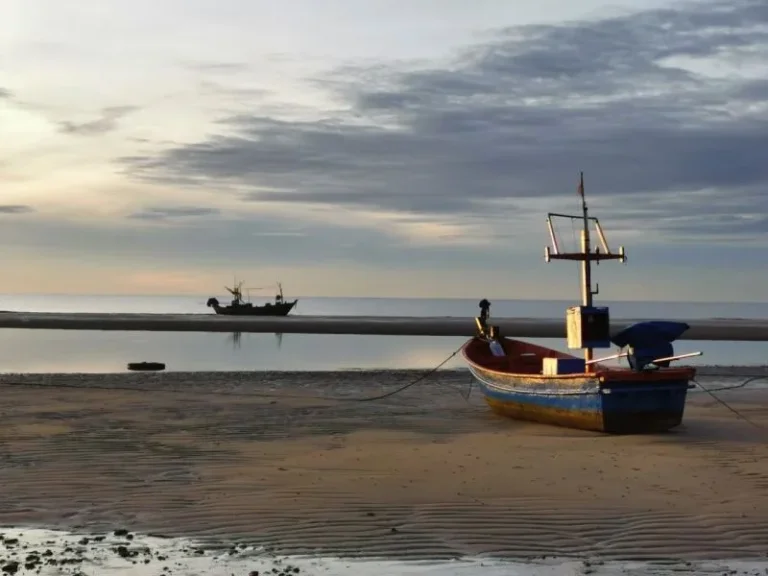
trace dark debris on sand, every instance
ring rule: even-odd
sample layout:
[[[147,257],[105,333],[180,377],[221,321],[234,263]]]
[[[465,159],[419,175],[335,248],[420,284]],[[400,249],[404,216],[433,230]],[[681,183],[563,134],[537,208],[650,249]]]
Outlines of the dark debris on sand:
[[[176,550],[156,549],[126,529],[120,528],[104,535],[94,535],[70,538],[25,541],[23,536],[10,536],[0,533],[0,576],[8,576],[18,574],[40,574],[45,567],[55,568],[58,574],[70,576],[85,576],[84,568],[89,567],[95,570],[94,574],[108,573],[110,568],[105,565],[112,564],[112,568],[120,568],[112,562],[117,559],[134,564],[155,565],[163,576],[181,575],[187,572],[183,564],[183,560],[195,557],[223,555],[221,548],[210,550],[197,546],[187,546]],[[279,559],[272,559],[270,569],[263,569],[264,556],[260,556],[260,569],[247,571],[248,576],[293,576],[307,574],[300,567],[285,563]],[[243,544],[235,544],[226,549],[223,554],[230,559],[246,560],[255,550]],[[158,535],[147,535],[151,538],[166,538]]]

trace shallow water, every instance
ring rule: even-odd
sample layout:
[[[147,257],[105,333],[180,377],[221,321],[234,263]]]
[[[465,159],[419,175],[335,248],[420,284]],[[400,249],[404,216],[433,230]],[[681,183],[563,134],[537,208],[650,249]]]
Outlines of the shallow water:
[[[128,362],[163,361],[169,371],[290,370],[319,370],[397,368],[433,368],[462,345],[466,338],[445,337],[332,335],[116,332],[7,329],[0,331],[0,371],[5,372],[87,372],[91,373],[124,371]],[[142,297],[116,296],[0,295],[0,309],[49,312],[182,313],[212,313],[205,306],[206,297]],[[478,310],[476,300],[348,298],[301,298],[295,315],[428,316],[454,316],[471,318]],[[717,317],[768,318],[768,303],[725,303],[603,302],[611,305],[612,318],[689,319]],[[758,365],[768,363],[768,342],[691,342],[681,341],[674,346],[677,353],[703,351],[703,356],[686,360],[694,365],[715,364]],[[564,318],[565,308],[573,302],[505,300],[494,300],[491,314],[500,317]],[[563,340],[533,340],[537,343],[564,350]],[[445,367],[463,366],[462,358],[455,356]]]

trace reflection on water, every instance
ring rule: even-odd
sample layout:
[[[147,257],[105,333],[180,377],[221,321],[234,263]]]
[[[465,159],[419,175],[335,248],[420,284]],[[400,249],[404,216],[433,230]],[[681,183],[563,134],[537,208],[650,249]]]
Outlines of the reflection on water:
[[[464,342],[466,338],[442,337],[270,334],[174,333],[73,331],[0,329],[0,372],[104,372],[123,371],[128,362],[147,361],[165,362],[170,371],[207,370],[314,370],[384,368],[430,368],[436,366]],[[140,297],[0,296],[0,309],[40,311],[206,313],[204,298]],[[302,313],[333,315],[473,316],[478,303],[468,300],[375,299],[308,299],[302,299]],[[768,317],[768,304],[623,303],[611,304],[614,318],[635,318]],[[682,341],[675,346],[679,353],[702,350],[704,356],[690,360],[695,364],[764,364],[768,359],[768,343],[702,342]],[[499,316],[546,317],[564,316],[566,302],[500,301],[493,301],[492,312]],[[539,343],[564,350],[563,340],[534,340]],[[463,366],[459,356],[447,363],[446,368]]]
[[[263,370],[315,370],[385,368],[419,368],[438,364],[464,342],[464,338],[426,339],[418,337],[301,335],[193,333],[92,332],[41,330],[2,330],[0,334],[0,371],[7,372],[106,372],[124,371],[128,362],[151,361],[165,362],[169,371]],[[458,359],[445,367],[461,365]]]
[[[229,339],[232,343],[233,349],[238,349],[241,347],[242,339],[242,332],[234,332],[230,335]],[[283,333],[276,333],[274,334],[277,344],[277,348],[280,349],[282,345],[282,341]]]
[[[242,334],[241,332],[233,332],[230,337],[232,342],[233,348],[237,349],[240,348],[241,344],[241,340]]]

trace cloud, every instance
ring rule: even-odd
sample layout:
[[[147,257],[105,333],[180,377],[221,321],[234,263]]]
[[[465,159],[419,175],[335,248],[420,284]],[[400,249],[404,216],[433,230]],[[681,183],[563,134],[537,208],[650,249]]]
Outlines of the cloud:
[[[492,249],[478,257],[468,248],[445,243],[427,247],[414,244],[406,246],[383,231],[340,226],[333,221],[325,223],[318,221],[299,224],[269,214],[244,216],[224,212],[214,217],[131,218],[120,221],[96,219],[87,222],[39,213],[32,227],[22,218],[10,218],[0,229],[0,244],[17,254],[40,254],[63,261],[116,262],[129,269],[150,266],[161,268],[168,266],[208,269],[212,268],[237,269],[256,269],[276,266],[301,268],[305,266],[375,266],[383,269],[419,271],[432,270],[475,271],[498,261],[499,253]],[[524,258],[538,261],[542,259],[527,253]],[[504,248],[502,255],[508,258],[510,252]],[[394,278],[392,282],[408,281]]]
[[[13,96],[12,95],[11,91],[5,88],[1,87],[0,88],[0,99],[9,99]]]
[[[98,136],[112,131],[117,129],[119,120],[140,108],[133,106],[111,106],[102,109],[99,118],[84,122],[79,122],[65,121],[59,122],[59,128],[62,133],[83,136]]]
[[[190,62],[182,64],[184,67],[196,72],[212,73],[216,73],[228,75],[233,74],[240,74],[244,72],[248,72],[251,68],[251,64],[240,62],[229,62],[217,61],[201,62]]]
[[[249,202],[328,205],[369,214],[378,211],[417,222],[452,224],[468,219],[487,220],[486,235],[509,233],[509,226],[549,209],[558,210],[557,196],[574,198],[578,171],[586,170],[589,198],[600,197],[600,216],[614,218],[624,230],[656,231],[671,236],[702,234],[725,239],[768,236],[768,221],[756,215],[768,213],[768,199],[762,192],[768,183],[768,100],[768,85],[758,72],[768,56],[768,5],[762,0],[684,3],[673,9],[655,9],[605,19],[508,28],[494,32],[482,43],[466,48],[446,65],[347,65],[313,81],[313,85],[333,94],[337,107],[316,112],[317,120],[292,120],[255,113],[231,115],[219,121],[220,133],[203,141],[170,147],[157,155],[121,159],[134,177],[201,187],[222,183]]]
[[[149,208],[129,214],[129,218],[141,220],[164,221],[194,217],[217,216],[220,214],[220,210],[214,208],[199,206],[175,206],[171,207],[155,207]]]
[[[0,214],[7,215],[28,214],[36,211],[33,207],[26,205],[0,205]]]

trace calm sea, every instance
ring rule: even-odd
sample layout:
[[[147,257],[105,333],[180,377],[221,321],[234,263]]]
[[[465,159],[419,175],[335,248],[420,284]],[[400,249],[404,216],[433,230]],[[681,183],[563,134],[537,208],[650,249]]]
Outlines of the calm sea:
[[[127,363],[137,361],[162,361],[173,371],[282,370],[310,370],[388,368],[432,368],[462,344],[464,338],[442,337],[350,336],[198,333],[171,333],[20,330],[0,329],[0,372],[123,372]],[[60,312],[213,313],[205,307],[206,297],[6,295],[0,297],[0,310]],[[473,316],[479,311],[475,300],[445,299],[301,298],[294,314],[323,315]],[[612,318],[687,319],[715,317],[768,319],[768,303],[720,303],[600,302],[610,306]],[[692,359],[698,364],[755,365],[768,363],[768,343],[700,342],[682,341],[676,345],[676,352],[703,350],[703,357]],[[573,302],[505,300],[493,300],[492,313],[497,316],[564,317],[565,308]],[[563,340],[537,340],[543,344],[565,350]],[[445,367],[460,367],[462,363],[458,356]]]

